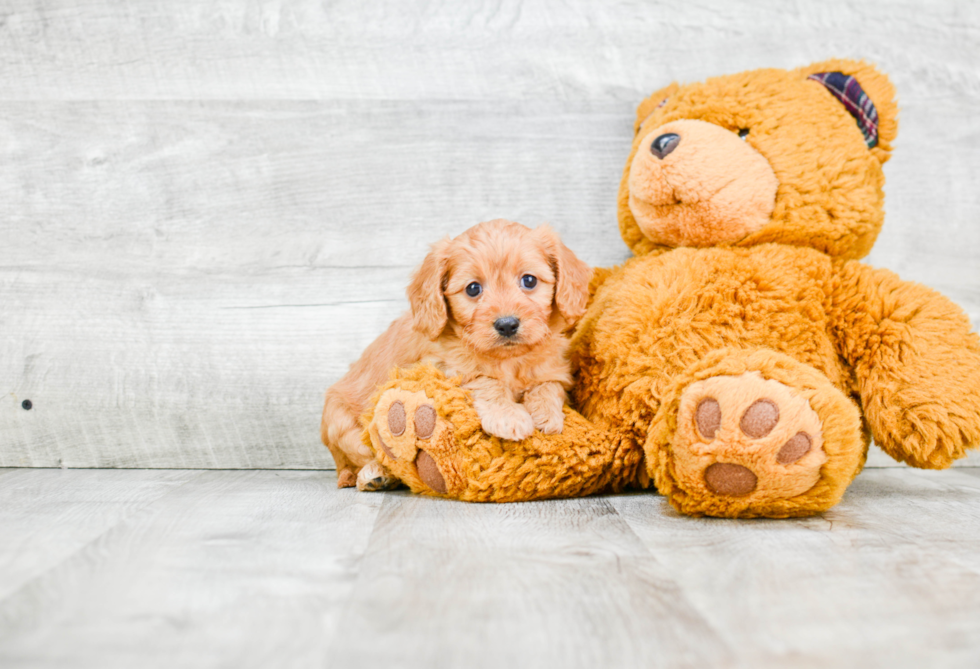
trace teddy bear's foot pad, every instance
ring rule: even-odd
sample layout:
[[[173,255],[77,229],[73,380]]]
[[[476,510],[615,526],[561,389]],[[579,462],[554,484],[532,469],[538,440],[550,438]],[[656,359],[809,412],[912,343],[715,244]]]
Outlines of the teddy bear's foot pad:
[[[674,451],[677,477],[687,489],[727,498],[744,498],[748,501],[764,501],[801,495],[813,487],[820,478],[820,468],[828,459],[822,448],[822,422],[807,400],[779,381],[764,378],[759,372],[752,371],[736,376],[715,376],[693,383],[685,389],[680,402]]]
[[[432,401],[422,392],[393,388],[384,392],[379,399],[369,431],[372,442],[387,458],[386,465],[402,478],[408,480],[414,475],[433,491],[440,494],[447,494],[446,481],[435,460],[427,450],[452,439],[452,426],[439,418]]]

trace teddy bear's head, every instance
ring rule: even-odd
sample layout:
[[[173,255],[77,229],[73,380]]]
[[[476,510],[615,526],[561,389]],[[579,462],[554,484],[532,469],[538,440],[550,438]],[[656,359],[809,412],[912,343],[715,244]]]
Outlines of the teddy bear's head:
[[[769,242],[811,247],[837,257],[858,258],[868,253],[880,229],[883,216],[883,163],[888,159],[897,130],[897,112],[892,84],[871,65],[858,61],[832,60],[793,70],[766,69],[713,78],[703,83],[680,86],[675,83],[653,94],[639,106],[632,149],[619,192],[619,220],[622,237],[637,255],[668,247],[748,246]]]

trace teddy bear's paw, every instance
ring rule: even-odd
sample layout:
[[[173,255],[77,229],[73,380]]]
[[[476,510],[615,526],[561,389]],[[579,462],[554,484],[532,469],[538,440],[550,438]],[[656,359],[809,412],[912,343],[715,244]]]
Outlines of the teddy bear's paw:
[[[432,401],[421,391],[409,391],[398,388],[393,388],[384,392],[380,397],[368,430],[372,442],[379,455],[383,454],[382,462],[395,476],[407,482],[419,480],[432,491],[445,495],[448,489],[445,478],[431,452],[439,452],[452,442],[452,425],[439,417]]]
[[[821,466],[828,460],[823,448],[822,421],[806,399],[781,382],[764,378],[757,370],[736,376],[715,376],[691,384],[682,393],[677,418],[677,431],[672,450],[677,481],[691,493],[729,499],[737,498],[749,504],[793,497],[807,492],[819,481]]]

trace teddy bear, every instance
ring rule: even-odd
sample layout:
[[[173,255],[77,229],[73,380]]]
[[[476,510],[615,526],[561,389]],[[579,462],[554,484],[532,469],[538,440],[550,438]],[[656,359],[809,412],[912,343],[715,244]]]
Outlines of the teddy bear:
[[[870,251],[883,222],[883,170],[897,133],[897,110],[892,83],[872,65],[861,61],[831,60],[792,70],[761,69],[658,90],[639,105],[633,141],[618,195],[619,230],[634,256],[618,267],[594,269],[587,312],[572,332],[571,351],[576,383],[561,434],[535,434],[518,443],[486,435],[459,378],[447,378],[427,365],[395,371],[364,418],[365,434],[379,461],[416,492],[470,501],[522,501],[654,487],[679,512],[694,516],[783,518],[818,514],[835,505],[863,466],[871,438],[893,458],[919,468],[945,468],[980,442],[980,340],[961,309],[934,291],[858,261]]]

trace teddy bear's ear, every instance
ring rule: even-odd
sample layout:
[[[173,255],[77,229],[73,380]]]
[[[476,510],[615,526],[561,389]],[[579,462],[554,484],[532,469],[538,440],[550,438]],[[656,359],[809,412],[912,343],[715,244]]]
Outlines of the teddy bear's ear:
[[[679,85],[675,82],[653,93],[638,106],[637,112],[637,116],[634,127],[634,134],[638,133],[645,120],[657,109],[663,106],[671,95],[679,89]]]
[[[872,65],[863,61],[835,59],[806,66],[796,71],[804,78],[822,86],[841,103],[854,118],[871,152],[883,163],[890,157],[893,142],[897,134],[897,105],[895,101],[895,90],[889,79]]]

